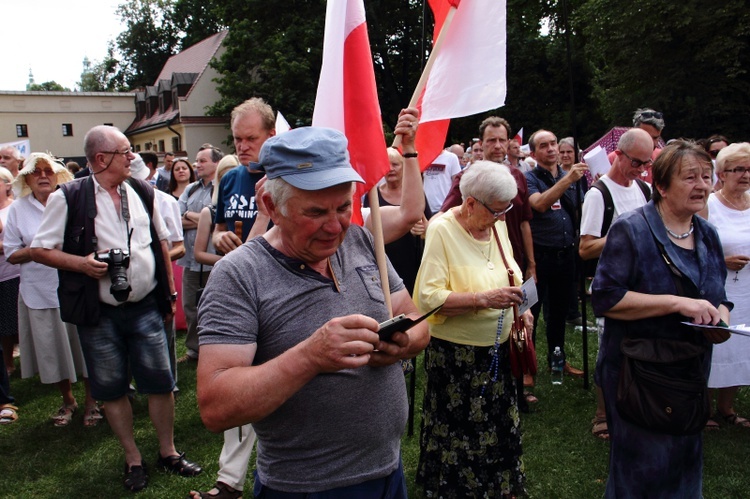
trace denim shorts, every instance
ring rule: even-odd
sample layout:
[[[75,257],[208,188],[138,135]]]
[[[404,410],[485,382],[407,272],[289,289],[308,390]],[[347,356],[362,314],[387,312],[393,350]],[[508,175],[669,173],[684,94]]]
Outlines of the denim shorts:
[[[117,400],[127,394],[131,375],[135,380],[139,392],[143,394],[163,394],[172,392],[175,384],[170,368],[167,343],[163,320],[154,297],[150,294],[140,302],[124,304],[116,307],[100,303],[101,314],[98,326],[78,326],[79,334],[82,348],[88,369],[92,394],[95,399],[103,401]]]

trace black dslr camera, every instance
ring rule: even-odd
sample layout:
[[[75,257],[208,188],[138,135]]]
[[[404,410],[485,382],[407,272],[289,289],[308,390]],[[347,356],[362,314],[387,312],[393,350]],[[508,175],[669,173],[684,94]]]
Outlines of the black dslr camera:
[[[110,292],[118,302],[122,302],[126,301],[132,289],[128,281],[126,269],[129,267],[130,257],[128,250],[118,248],[95,253],[95,259],[108,264],[108,269],[111,279],[111,283]]]

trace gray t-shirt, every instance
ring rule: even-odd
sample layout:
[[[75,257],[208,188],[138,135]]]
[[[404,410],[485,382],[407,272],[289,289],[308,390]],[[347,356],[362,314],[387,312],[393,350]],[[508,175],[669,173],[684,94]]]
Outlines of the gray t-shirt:
[[[360,227],[352,225],[330,263],[339,285],[339,292],[333,281],[320,275],[298,260],[288,258],[273,248],[261,237],[249,241],[220,260],[214,268],[199,305],[198,324],[200,344],[239,344],[258,343],[253,365],[261,364],[279,355],[308,337],[330,319],[351,314],[367,315],[381,322],[388,318],[370,234]],[[386,476],[395,470],[399,463],[400,439],[407,419],[407,399],[404,378],[400,364],[380,368],[365,367],[318,375],[268,417],[253,424],[258,437],[257,468],[261,482],[271,488],[289,492],[312,492],[351,485]],[[391,293],[405,288],[389,262],[388,271]]]

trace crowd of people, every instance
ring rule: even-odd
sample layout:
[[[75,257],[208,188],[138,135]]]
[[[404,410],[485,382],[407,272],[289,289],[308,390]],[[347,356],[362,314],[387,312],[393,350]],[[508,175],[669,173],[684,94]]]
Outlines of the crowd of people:
[[[738,387],[750,384],[750,339],[717,326],[750,322],[750,269],[750,145],[715,135],[701,141],[663,141],[664,116],[651,108],[638,109],[610,156],[609,172],[592,176],[573,139],[541,128],[529,136],[527,157],[506,119],[492,115],[478,125],[479,138],[447,148],[421,173],[415,141],[419,113],[403,109],[394,130],[401,146],[387,149],[390,168],[377,190],[378,210],[363,202],[364,227],[352,224],[355,186],[364,181],[350,164],[346,136],[329,128],[302,127],[276,135],[274,110],[259,97],[235,107],[229,119],[235,154],[204,143],[193,160],[173,154],[134,153],[126,136],[113,126],[95,126],[84,137],[85,169],[40,152],[23,159],[15,150],[0,150],[0,335],[4,368],[0,370],[0,424],[16,424],[20,405],[12,396],[9,378],[15,372],[14,348],[20,351],[20,375],[58,386],[63,401],[50,420],[58,428],[72,424],[79,407],[71,388],[80,376],[85,386],[83,425],[96,426],[106,419],[124,452],[124,486],[133,493],[148,486],[149,469],[133,434],[132,390],[146,394],[159,448],[154,466],[190,478],[203,470],[175,446],[174,419],[179,363],[197,362],[197,398],[204,426],[225,435],[214,489],[190,492],[191,498],[241,498],[254,448],[255,497],[407,497],[400,445],[409,410],[404,375],[423,350],[426,376],[417,481],[427,497],[523,497],[526,493],[521,414],[536,402],[533,372],[512,375],[510,337],[521,329],[532,341],[547,343],[541,369],[552,369],[552,352],[560,351],[565,376],[584,375],[570,363],[566,327],[584,323],[578,303],[587,297],[578,284],[593,275],[589,285],[599,342],[595,377],[597,400],[591,433],[610,442],[610,465],[605,497],[702,497],[702,431],[733,425],[750,428],[750,421],[734,411]],[[654,371],[668,397],[675,372],[689,361],[697,395],[680,407],[694,416],[690,421],[663,420],[643,409],[636,415],[622,381],[657,362],[642,352],[663,356],[669,350],[671,371]],[[384,320],[403,314],[413,321],[430,312],[429,318],[387,336],[378,334]],[[185,318],[185,356],[176,358],[175,312]],[[522,314],[518,310],[529,282],[536,286],[538,301]],[[388,259],[382,260],[371,231],[381,229]],[[684,322],[715,327],[698,330]]]

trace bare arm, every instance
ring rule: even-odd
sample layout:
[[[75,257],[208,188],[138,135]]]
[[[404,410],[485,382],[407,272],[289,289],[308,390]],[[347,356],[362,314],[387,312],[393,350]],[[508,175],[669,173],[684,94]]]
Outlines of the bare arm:
[[[579,255],[584,260],[591,260],[599,257],[603,250],[606,240],[606,236],[602,237],[598,237],[591,235],[582,235],[579,244]]]
[[[182,224],[183,230],[189,230],[197,228],[200,215],[199,213],[195,212],[186,211],[182,217]]]
[[[211,210],[206,206],[201,212],[197,229],[194,250],[195,259],[198,263],[206,265],[213,265],[221,258],[220,256],[207,251],[209,238],[212,236],[211,231],[211,226],[212,222],[211,217]]]
[[[254,367],[252,363],[257,348],[256,344],[244,345],[202,345],[198,366],[198,401],[203,421],[208,429],[215,432],[261,420],[270,415],[318,374],[361,367],[367,364],[378,341],[377,331],[378,323],[373,319],[359,314],[331,319],[308,338],[277,357]]]
[[[523,295],[520,287],[504,287],[481,292],[453,292],[449,294],[444,305],[440,310],[440,314],[448,317],[461,315],[472,312],[488,308],[499,309],[505,309],[513,305],[522,303]]]
[[[412,226],[421,220],[424,213],[425,203],[421,174],[417,158],[404,158],[401,201],[399,206],[382,207],[381,212],[383,228],[384,243],[393,242],[409,232]],[[395,134],[401,137],[403,154],[416,152],[414,141],[418,120],[418,110],[411,108],[400,111],[398,122],[394,130]],[[372,231],[372,222],[370,216],[364,225]]]
[[[80,256],[66,253],[58,249],[51,249],[36,247],[31,249],[31,255],[34,261],[58,269],[83,273],[95,279],[99,279],[103,277],[107,274],[108,267],[107,263],[95,260],[94,253],[84,256]]]
[[[527,268],[524,276],[526,280],[532,278],[536,281],[536,267],[532,234],[529,222],[527,221],[522,221],[520,225],[522,238],[522,242],[526,258]]]
[[[31,252],[31,248],[27,247],[18,250],[14,252],[8,257],[7,256],[7,261],[12,264],[19,264],[26,263],[32,261]]]
[[[176,241],[172,243],[172,247],[169,252],[170,256],[170,260],[173,261],[177,260],[185,255],[186,250],[182,241]]]

